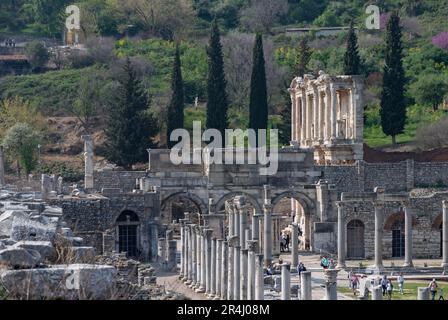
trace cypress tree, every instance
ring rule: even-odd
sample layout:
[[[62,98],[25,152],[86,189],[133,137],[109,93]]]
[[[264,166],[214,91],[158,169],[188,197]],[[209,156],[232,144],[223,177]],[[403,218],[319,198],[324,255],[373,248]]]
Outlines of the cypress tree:
[[[249,128],[256,130],[263,129],[267,129],[268,123],[268,113],[267,90],[266,78],[265,63],[262,34],[257,34],[253,51],[253,61],[251,81],[250,102],[249,109],[250,115]]]
[[[206,127],[209,129],[216,129],[220,131],[223,138],[228,125],[228,120],[227,116],[228,108],[228,99],[226,91],[226,81],[224,69],[224,65],[222,47],[220,39],[220,34],[217,22],[215,19],[212,23],[211,33],[207,50],[208,58],[207,98],[207,120]]]
[[[354,27],[353,20],[350,25],[347,42],[347,47],[344,59],[344,75],[359,75],[360,71],[360,60],[358,48],[358,41],[356,33]]]
[[[309,37],[305,36],[301,39],[298,50],[297,65],[297,70],[298,76],[302,77],[309,71],[308,66],[311,56],[311,50],[308,43],[308,38]]]
[[[148,159],[147,149],[154,146],[151,138],[157,133],[157,128],[154,119],[148,114],[149,100],[147,95],[143,89],[141,82],[137,77],[136,73],[128,57],[123,67],[123,71],[118,80],[118,86],[115,90],[108,126],[106,130],[106,158],[118,165],[128,168],[139,162],[146,162]]]
[[[180,51],[179,46],[177,43],[175,54],[173,67],[172,82],[171,87],[172,91],[172,95],[170,103],[167,110],[167,144],[168,148],[172,148],[176,142],[170,142],[170,136],[173,131],[180,128],[183,128],[184,124],[184,89],[181,68]]]
[[[403,132],[406,120],[406,106],[404,93],[405,79],[404,71],[402,61],[402,34],[400,24],[400,19],[397,13],[393,13],[387,25],[386,38],[385,67],[384,65],[383,87],[381,97],[381,110],[380,110],[382,129],[385,134],[392,137],[392,144],[396,146],[396,135]]]

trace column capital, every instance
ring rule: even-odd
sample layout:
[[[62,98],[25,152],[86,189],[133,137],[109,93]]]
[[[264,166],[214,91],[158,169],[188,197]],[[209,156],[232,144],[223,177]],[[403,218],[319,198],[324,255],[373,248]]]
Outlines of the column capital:
[[[404,209],[410,209],[411,205],[410,207],[410,201],[408,198],[407,200],[403,200],[402,199],[401,204],[403,208]]]
[[[443,200],[445,201],[442,201],[443,208],[448,209],[448,200]]]
[[[211,239],[211,237],[213,233],[214,230],[212,229],[203,229],[203,234],[206,238]]]
[[[237,246],[239,240],[238,236],[229,236],[227,240],[228,246],[231,247],[236,247],[236,244]]]
[[[254,252],[258,250],[258,240],[248,240],[247,242],[247,246],[249,251],[254,251]]]
[[[273,207],[274,206],[270,203],[264,203],[263,206],[263,208],[265,212],[268,211],[270,213]]]

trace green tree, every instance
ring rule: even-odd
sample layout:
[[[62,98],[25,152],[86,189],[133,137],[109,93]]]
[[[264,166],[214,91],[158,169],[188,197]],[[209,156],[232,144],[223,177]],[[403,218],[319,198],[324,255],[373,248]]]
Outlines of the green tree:
[[[170,136],[173,131],[180,128],[183,128],[184,124],[184,88],[182,74],[181,69],[181,65],[180,52],[179,45],[176,45],[176,49],[175,54],[173,67],[172,82],[171,87],[172,91],[172,95],[171,100],[168,106],[167,115],[167,144],[168,148],[172,148],[176,142],[170,142]]]
[[[106,153],[107,159],[119,165],[128,168],[137,163],[147,161],[147,149],[154,146],[152,139],[157,132],[155,122],[148,110],[149,104],[147,93],[143,90],[141,82],[138,78],[129,58],[127,58],[123,68],[123,72],[118,81],[118,86],[114,89],[115,93],[112,106],[110,113],[109,123],[106,132]]]
[[[400,24],[400,18],[395,11],[391,16],[387,25],[386,38],[385,64],[384,69],[382,94],[381,95],[381,110],[380,110],[382,129],[385,134],[392,137],[392,144],[396,146],[396,136],[404,131],[406,120],[406,105],[404,93],[405,78],[402,60],[402,34]]]
[[[360,59],[358,47],[358,41],[356,33],[353,22],[351,22],[349,31],[348,35],[346,51],[344,59],[344,75],[359,75],[360,71]]]
[[[446,80],[446,76],[442,75],[429,74],[427,75],[422,75],[417,82],[412,85],[410,89],[411,93],[419,104],[426,106],[431,106],[435,112],[439,107],[443,102],[445,97],[448,92],[448,81]]]
[[[253,51],[253,60],[251,82],[251,86],[249,108],[250,115],[249,124],[249,128],[254,130],[267,129],[268,121],[268,110],[267,89],[266,76],[265,63],[262,34],[257,34]]]
[[[308,37],[304,36],[301,40],[299,45],[298,52],[296,67],[298,75],[303,77],[309,70],[308,67],[311,57],[311,50],[308,43]]]
[[[60,36],[65,17],[65,9],[68,5],[73,4],[73,0],[31,0],[27,6],[27,7],[34,19],[48,36]]]
[[[18,173],[20,177],[21,166],[25,171],[26,175],[30,174],[32,170],[34,170],[37,164],[37,151],[40,140],[40,136],[30,125],[23,123],[18,123],[10,128],[7,132],[3,141],[3,145],[10,157],[17,160]]]
[[[33,41],[33,42],[28,43],[26,47],[26,54],[31,66],[34,70],[41,70],[47,63],[49,61],[50,55],[48,51],[42,43],[37,41]]]
[[[215,19],[212,24],[211,33],[209,43],[207,50],[208,58],[207,98],[208,96],[207,105],[207,121],[206,126],[210,129],[216,129],[220,131],[223,137],[228,126],[228,119],[227,115],[228,111],[228,99],[226,91],[226,79],[224,69],[224,65],[222,47],[220,39],[220,34],[217,22]]]

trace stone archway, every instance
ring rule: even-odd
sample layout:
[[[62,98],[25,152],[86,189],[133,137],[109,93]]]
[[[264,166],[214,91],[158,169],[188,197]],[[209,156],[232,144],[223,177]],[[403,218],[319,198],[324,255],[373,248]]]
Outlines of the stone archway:
[[[188,211],[193,211],[191,216],[191,220],[194,221],[199,222],[201,215],[208,213],[208,210],[206,205],[201,198],[196,195],[192,193],[186,192],[178,192],[168,195],[161,203],[161,215],[162,223],[169,224],[174,220],[178,220],[184,218],[184,213]],[[177,201],[176,205],[174,206],[171,204],[175,201]]]
[[[241,192],[235,191],[236,192],[231,192],[226,194],[219,199],[216,203],[215,208],[215,210],[217,213],[224,210],[225,204],[226,201],[234,198],[238,196],[245,196],[248,203],[252,205],[257,212],[257,213],[262,214],[263,212],[262,208],[259,203],[257,199],[252,195],[244,192],[242,190]]]
[[[301,241],[300,248],[303,250],[308,250],[312,249],[313,245],[313,225],[315,214],[315,206],[313,200],[308,197],[307,195],[300,192],[294,191],[286,191],[275,195],[271,202],[272,204],[272,213],[276,213],[274,211],[276,207],[282,200],[287,198],[291,199],[291,206],[294,211],[294,215],[300,215],[300,219],[294,218],[298,222],[301,233],[299,237],[300,243]],[[280,230],[274,226],[274,234],[277,235],[275,232]],[[289,222],[293,222],[292,217]]]

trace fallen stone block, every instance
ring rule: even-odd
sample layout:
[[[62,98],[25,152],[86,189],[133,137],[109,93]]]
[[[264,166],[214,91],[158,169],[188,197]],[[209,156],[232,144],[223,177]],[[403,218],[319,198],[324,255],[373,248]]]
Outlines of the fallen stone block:
[[[68,300],[100,300],[109,299],[114,296],[115,283],[117,271],[113,266],[78,264],[72,265],[56,265],[48,268],[21,270],[12,270],[4,271],[0,277],[3,285],[16,299],[47,300],[61,299]]]
[[[39,265],[41,261],[41,257],[38,251],[33,250],[29,250],[22,248],[13,248],[9,247],[0,251],[0,263],[16,268],[33,268]]]
[[[0,237],[10,237],[11,235],[12,224],[15,217],[19,217],[26,218],[29,216],[24,212],[22,211],[12,210],[8,210],[6,211],[0,215]]]
[[[20,241],[13,245],[13,248],[18,248],[29,249],[37,251],[40,254],[43,261],[53,261],[56,257],[56,251],[51,242],[47,241]]]
[[[11,232],[11,238],[14,240],[19,241],[23,240],[28,241],[53,241],[56,233],[56,226],[46,225],[39,222],[26,219],[19,217],[15,217],[13,220]]]

